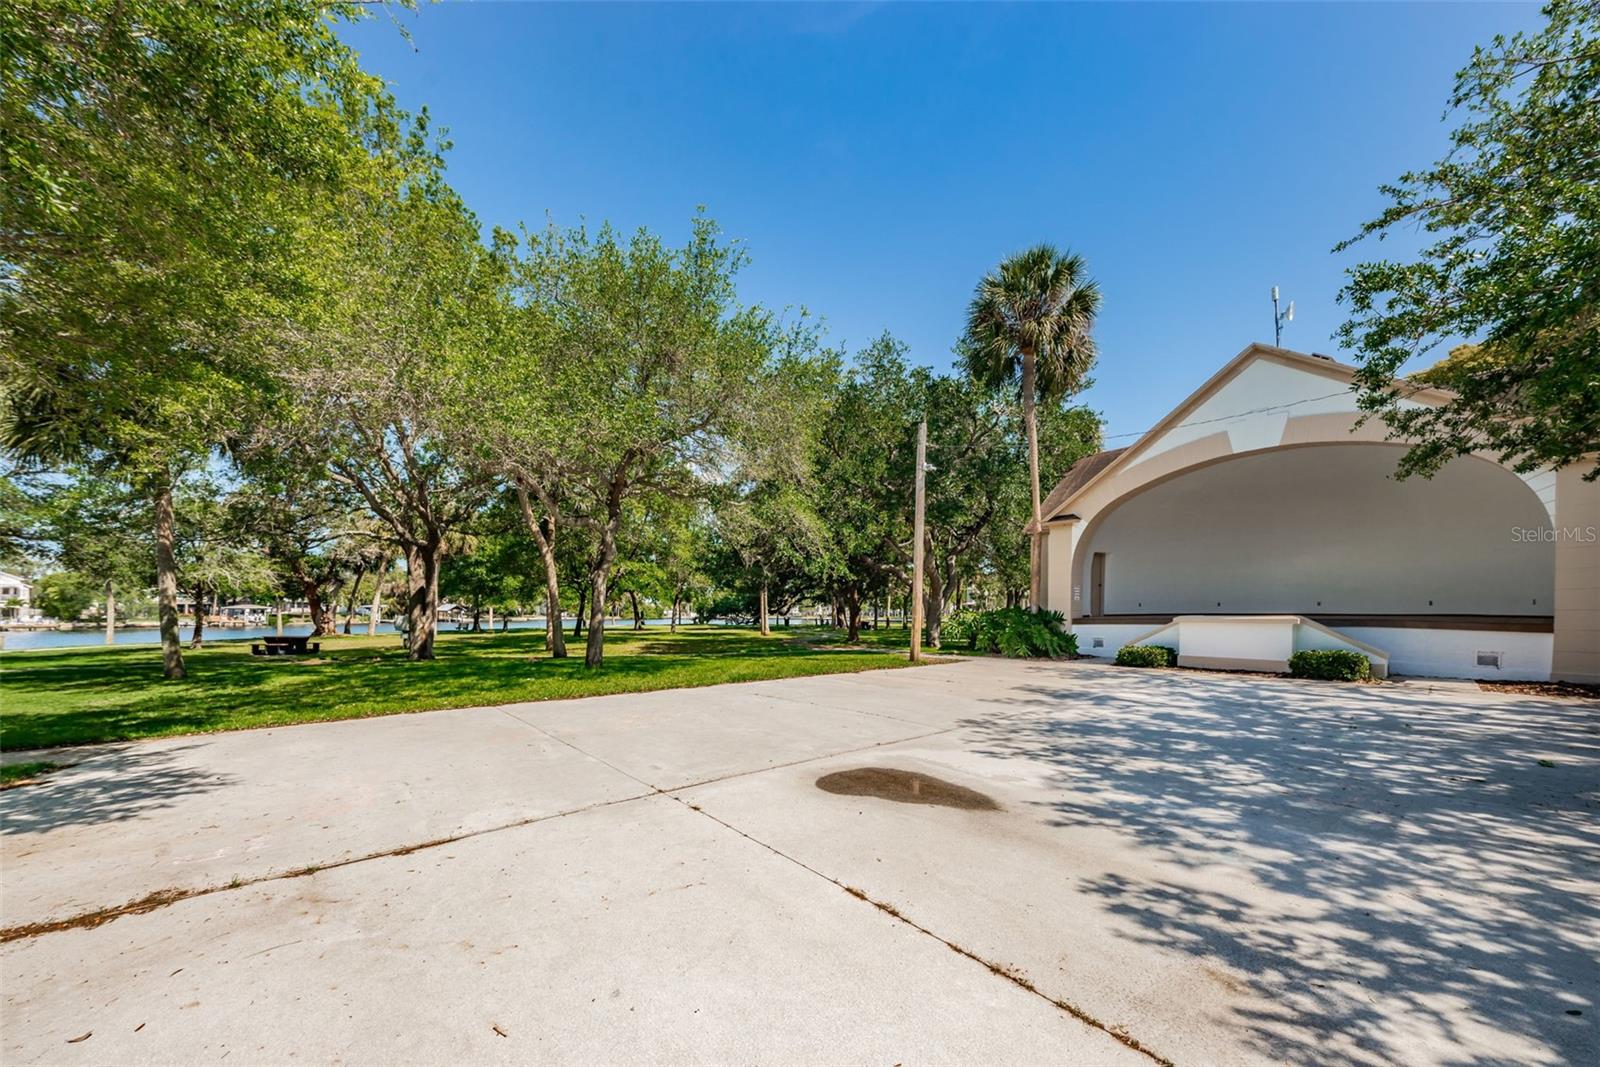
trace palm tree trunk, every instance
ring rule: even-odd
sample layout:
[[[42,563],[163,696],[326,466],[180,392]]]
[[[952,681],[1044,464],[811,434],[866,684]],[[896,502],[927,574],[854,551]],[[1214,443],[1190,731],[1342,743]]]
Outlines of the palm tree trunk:
[[[1030,349],[1024,349],[1021,386],[1023,411],[1029,456],[1032,520],[1029,544],[1030,550],[1030,576],[1029,607],[1036,608],[1041,606],[1040,538],[1042,534],[1041,517],[1041,500],[1036,399],[1036,376],[1035,353]]]
[[[763,580],[759,592],[759,633],[763,636],[770,636],[768,605],[768,583]]]

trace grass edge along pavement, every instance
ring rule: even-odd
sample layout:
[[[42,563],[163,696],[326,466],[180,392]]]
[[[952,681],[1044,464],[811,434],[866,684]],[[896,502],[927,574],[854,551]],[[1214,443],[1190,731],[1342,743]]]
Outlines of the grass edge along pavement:
[[[159,650],[152,645],[90,646],[0,653],[0,750],[15,751],[360,718],[423,711],[627,693],[903,667],[901,633],[872,634],[859,646],[844,646],[842,632],[812,627],[779,628],[769,638],[743,627],[687,626],[674,633],[661,629],[607,631],[607,662],[595,671],[584,667],[581,656],[556,661],[544,655],[543,631],[519,630],[491,634],[441,633],[434,662],[410,663],[393,635],[322,638],[322,655],[310,658],[252,658],[248,640],[219,640],[190,655],[189,678],[164,682],[159,675]]]

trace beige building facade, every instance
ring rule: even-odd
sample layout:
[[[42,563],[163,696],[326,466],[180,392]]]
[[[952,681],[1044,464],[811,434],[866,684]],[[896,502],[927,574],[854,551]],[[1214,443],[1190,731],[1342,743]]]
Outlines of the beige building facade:
[[[1044,503],[1043,604],[1069,616],[1082,653],[1111,656],[1125,643],[1167,643],[1189,665],[1277,669],[1298,648],[1346,647],[1366,653],[1380,673],[1529,680],[1600,681],[1600,483],[1583,481],[1580,468],[1519,474],[1485,456],[1461,457],[1430,479],[1393,477],[1404,444],[1388,441],[1381,421],[1359,422],[1351,368],[1325,357],[1252,344],[1133,445],[1087,457],[1072,468]],[[1441,403],[1447,395],[1424,390],[1412,402]]]

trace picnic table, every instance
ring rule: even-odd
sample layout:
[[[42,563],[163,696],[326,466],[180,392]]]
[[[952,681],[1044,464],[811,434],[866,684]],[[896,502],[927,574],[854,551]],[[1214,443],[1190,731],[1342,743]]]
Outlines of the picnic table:
[[[261,643],[252,643],[252,656],[279,656],[316,654],[320,652],[320,642],[311,642],[309,637],[291,636],[265,637]]]

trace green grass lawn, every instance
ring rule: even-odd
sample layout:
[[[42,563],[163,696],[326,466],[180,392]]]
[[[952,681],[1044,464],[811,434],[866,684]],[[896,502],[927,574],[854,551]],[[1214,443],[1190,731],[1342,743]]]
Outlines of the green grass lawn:
[[[48,761],[33,761],[31,762],[7,764],[0,767],[0,788],[29,783],[45,774],[60,768],[60,764]]]
[[[322,638],[322,656],[316,659],[254,658],[248,641],[220,641],[186,657],[190,677],[180,682],[162,681],[157,646],[93,647],[0,653],[0,749],[12,750],[364,717],[415,711],[663,689],[897,667],[906,660],[893,652],[898,631],[864,636],[863,648],[841,649],[842,633],[807,627],[777,630],[766,639],[751,629],[689,626],[674,634],[658,627],[641,632],[607,629],[606,664],[592,672],[583,666],[581,643],[571,647],[571,659],[545,658],[543,632],[525,630],[489,635],[441,633],[434,662],[410,663],[394,635]]]

